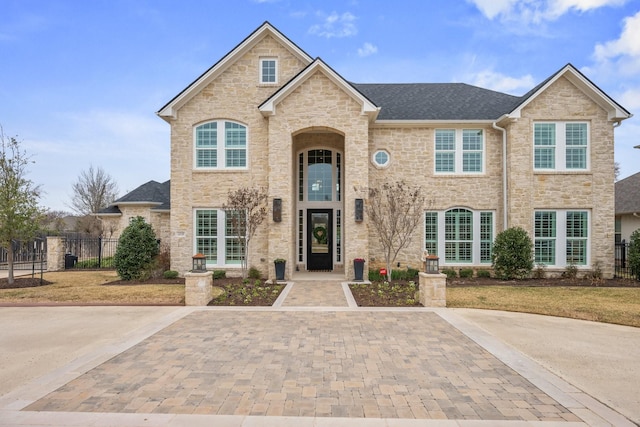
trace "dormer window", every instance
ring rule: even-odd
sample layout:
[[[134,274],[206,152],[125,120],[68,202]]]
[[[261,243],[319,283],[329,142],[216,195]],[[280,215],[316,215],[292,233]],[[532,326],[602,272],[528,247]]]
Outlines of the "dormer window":
[[[260,84],[273,84],[277,83],[277,58],[260,58]]]

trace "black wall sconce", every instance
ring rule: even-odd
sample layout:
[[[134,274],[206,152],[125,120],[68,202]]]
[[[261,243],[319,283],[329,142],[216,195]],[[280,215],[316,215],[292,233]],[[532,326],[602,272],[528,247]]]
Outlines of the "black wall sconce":
[[[358,222],[362,222],[363,220],[363,214],[364,206],[363,199],[359,198],[355,199],[355,221]]]
[[[273,201],[273,210],[272,208],[273,216],[273,221],[276,222],[281,222],[282,218],[282,199],[280,198],[274,198]]]

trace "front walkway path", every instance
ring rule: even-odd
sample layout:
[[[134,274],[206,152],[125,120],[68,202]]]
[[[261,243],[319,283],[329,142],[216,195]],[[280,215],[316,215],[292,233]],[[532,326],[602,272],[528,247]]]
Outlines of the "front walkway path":
[[[55,425],[193,426],[202,425],[242,426],[486,426],[539,426],[632,425],[629,421],[448,309],[366,309],[343,306],[287,306],[287,298],[294,296],[295,283],[281,308],[181,308],[157,322],[157,329],[145,327],[137,341],[128,336],[122,348],[104,350],[115,357],[89,358],[87,363],[58,371],[58,377],[0,397],[0,426]]]

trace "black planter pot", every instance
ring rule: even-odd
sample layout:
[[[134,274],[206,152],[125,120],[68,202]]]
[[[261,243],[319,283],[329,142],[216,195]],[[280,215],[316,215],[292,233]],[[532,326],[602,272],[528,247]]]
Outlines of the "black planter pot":
[[[275,267],[276,276],[276,280],[280,281],[284,281],[285,272],[286,262],[280,262],[278,263],[274,263]]]
[[[363,281],[364,265],[364,261],[356,260],[354,260],[354,269],[355,281]]]

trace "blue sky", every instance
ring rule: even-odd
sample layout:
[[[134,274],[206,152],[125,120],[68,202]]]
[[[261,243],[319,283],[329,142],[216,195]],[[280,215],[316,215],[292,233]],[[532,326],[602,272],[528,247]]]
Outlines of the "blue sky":
[[[17,136],[34,161],[28,176],[46,191],[40,203],[51,210],[69,210],[72,184],[88,166],[101,167],[117,181],[121,196],[148,180],[165,181],[170,175],[169,126],[154,113],[267,20],[313,57],[320,57],[350,82],[463,82],[516,95],[522,94],[570,62],[586,74],[592,81],[632,113],[640,114],[640,0],[491,0],[339,1],[237,0],[233,1],[147,0],[0,0],[0,122],[6,136]],[[640,171],[640,150],[632,148],[640,143],[640,118],[632,117],[616,130],[616,159],[621,167],[620,179]]]

